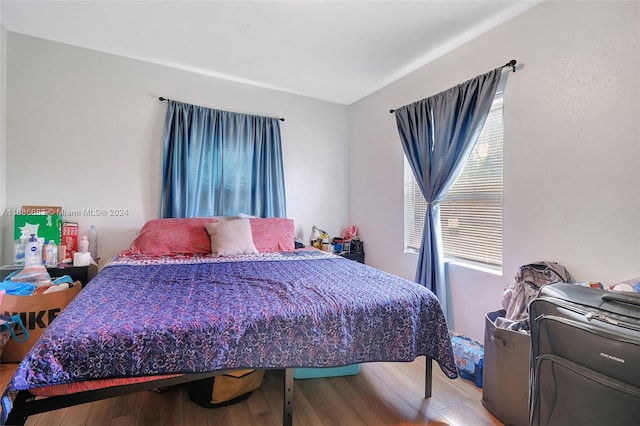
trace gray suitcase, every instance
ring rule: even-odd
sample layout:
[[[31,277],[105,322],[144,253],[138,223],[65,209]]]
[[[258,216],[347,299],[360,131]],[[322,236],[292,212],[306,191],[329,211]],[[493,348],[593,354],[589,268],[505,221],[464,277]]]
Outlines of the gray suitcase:
[[[615,292],[562,283],[543,286],[538,296],[529,305],[532,341],[530,411],[531,425],[535,426],[640,425],[640,294]]]

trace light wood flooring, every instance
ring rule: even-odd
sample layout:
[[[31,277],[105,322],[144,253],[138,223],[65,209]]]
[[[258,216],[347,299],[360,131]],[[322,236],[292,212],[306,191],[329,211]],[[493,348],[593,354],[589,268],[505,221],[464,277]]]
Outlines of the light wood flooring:
[[[395,426],[438,425],[472,426],[477,425],[502,425],[481,405],[481,390],[470,381],[462,379],[449,380],[441,371],[436,362],[433,363],[433,397],[424,399],[424,356],[411,363],[363,363],[360,374],[353,376],[313,379],[295,380],[293,414],[293,426],[338,425],[391,425]],[[283,371],[267,371],[264,386],[253,393],[247,400],[231,406],[212,409],[202,408],[190,401],[185,387],[176,387],[162,393],[146,391],[30,416],[26,424],[32,426],[140,426],[144,425],[189,426],[231,426],[282,425]],[[0,365],[0,385],[3,389],[15,369],[15,364]]]

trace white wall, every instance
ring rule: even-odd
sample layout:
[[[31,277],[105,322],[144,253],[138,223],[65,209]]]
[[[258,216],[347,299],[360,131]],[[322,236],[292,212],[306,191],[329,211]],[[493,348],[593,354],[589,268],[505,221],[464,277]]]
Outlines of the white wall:
[[[3,230],[7,226],[6,223],[10,221],[1,215],[4,210],[5,204],[6,181],[4,174],[4,170],[6,170],[6,82],[6,45],[7,33],[4,27],[0,25],[0,236]],[[0,21],[2,14],[2,4],[0,1]],[[0,248],[2,245],[2,241],[0,238]]]
[[[123,217],[67,217],[77,220],[83,230],[95,222],[100,232],[100,256],[105,259],[128,247],[144,222],[159,215],[163,128],[167,104],[157,100],[159,96],[210,107],[251,114],[285,117],[286,121],[281,123],[288,215],[296,221],[296,235],[307,240],[314,224],[332,233],[340,232],[346,224],[348,195],[347,178],[348,114],[345,106],[231,82],[8,32],[7,104],[7,130],[6,206],[13,209],[24,204],[60,205],[67,210],[98,209],[126,209],[129,213]],[[10,261],[12,235],[5,235],[3,262]]]
[[[578,280],[600,281],[609,284],[640,275],[640,132],[637,124],[640,112],[640,2],[545,2],[349,107],[350,175],[349,221],[360,225],[369,264],[413,280],[417,256],[403,253],[403,156],[394,117],[389,110],[432,95],[516,58],[523,67],[517,73],[509,75],[505,96],[504,223],[504,256],[503,277],[452,265],[448,267],[451,309],[450,327],[479,340],[483,338],[485,312],[500,308],[502,289],[513,282],[516,270],[520,265],[539,260],[553,260],[565,265]]]

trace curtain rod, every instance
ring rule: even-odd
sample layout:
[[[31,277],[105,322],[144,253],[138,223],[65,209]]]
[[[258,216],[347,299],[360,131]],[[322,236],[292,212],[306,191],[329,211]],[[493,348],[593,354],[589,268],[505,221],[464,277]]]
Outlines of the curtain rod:
[[[157,98],[162,102],[163,101],[168,101],[171,99],[165,98],[161,96],[161,97]],[[281,117],[277,119],[281,121],[284,122],[285,120],[285,119]]]
[[[500,68],[512,67],[512,72],[516,73],[516,66],[517,62],[514,58]],[[395,111],[394,109],[390,109],[389,113],[393,114]]]

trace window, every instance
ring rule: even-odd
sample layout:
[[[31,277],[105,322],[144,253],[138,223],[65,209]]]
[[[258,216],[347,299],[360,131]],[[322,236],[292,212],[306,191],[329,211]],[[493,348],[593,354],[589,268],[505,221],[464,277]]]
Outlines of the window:
[[[169,100],[165,127],[165,143],[161,213],[162,217],[194,217],[235,215],[242,213],[263,217],[286,217],[286,203],[279,119],[218,110]]]
[[[446,258],[469,261],[495,267],[502,267],[502,211],[503,189],[503,110],[502,93],[498,93],[476,144],[460,175],[440,204],[441,225],[444,254]],[[426,203],[405,158],[405,251],[419,252],[423,232]]]

